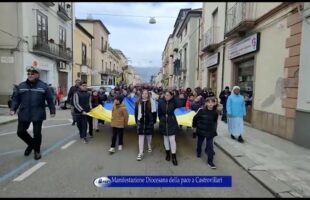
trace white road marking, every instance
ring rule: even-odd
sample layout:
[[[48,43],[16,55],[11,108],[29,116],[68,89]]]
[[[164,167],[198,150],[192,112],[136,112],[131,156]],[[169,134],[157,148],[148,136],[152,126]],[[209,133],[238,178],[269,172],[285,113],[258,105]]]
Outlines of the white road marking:
[[[76,142],[76,140],[73,140],[69,142],[68,143],[61,147],[61,149],[65,149],[68,148],[68,147]]]
[[[28,177],[29,176],[41,167],[47,163],[45,162],[40,162],[38,163],[34,166],[33,167],[26,171],[22,174],[13,180],[14,181],[21,181]]]
[[[44,126],[41,128],[50,128],[62,126],[71,125],[71,123],[64,123],[66,124],[61,124],[48,126],[44,127]],[[13,132],[1,133],[0,136],[1,136],[13,134],[16,134],[18,132],[16,131],[11,131]]]

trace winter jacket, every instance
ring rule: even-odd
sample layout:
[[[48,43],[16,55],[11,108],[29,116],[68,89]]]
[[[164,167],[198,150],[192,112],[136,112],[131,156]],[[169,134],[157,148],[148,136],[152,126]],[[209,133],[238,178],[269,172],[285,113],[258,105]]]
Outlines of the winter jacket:
[[[78,86],[71,86],[70,90],[69,88],[68,99],[71,105],[73,105],[73,96],[75,93],[76,92],[80,89],[79,88]]]
[[[209,110],[206,108],[201,108],[203,109],[199,109],[199,110],[195,116],[194,116],[192,124],[193,127],[197,128],[196,131],[197,134],[210,138],[217,136],[217,130],[216,132],[217,126],[218,114],[216,110]]]
[[[242,117],[246,115],[246,111],[244,98],[241,94],[237,95],[233,93],[228,97],[228,98],[226,107],[228,116],[233,117]]]
[[[189,98],[188,100],[187,98],[186,105],[185,107],[188,109],[191,109],[191,105],[193,101],[192,102]]]
[[[153,114],[151,111],[151,102],[149,101],[142,101],[141,104],[141,112],[142,116],[140,120],[138,119],[139,103],[136,103],[135,106],[135,119],[137,126],[137,130],[139,135],[149,135],[153,134],[154,130],[154,123]]]
[[[175,114],[175,109],[181,107],[180,103],[176,100],[173,98],[169,101],[164,100],[166,99],[161,99],[159,100],[158,111],[158,117],[160,121],[159,124],[159,129],[161,133],[165,136],[169,136],[174,135],[178,132],[179,128]],[[165,116],[168,115],[167,117]]]
[[[195,111],[196,113],[199,109],[200,107],[201,109],[202,105],[201,101],[193,101],[191,104],[191,110]]]
[[[92,107],[93,108],[97,107],[101,102],[100,100],[100,96],[98,94],[97,96],[91,95],[91,99]]]
[[[112,110],[112,114],[111,127],[119,128],[123,128],[127,125],[128,125],[129,116],[126,108],[124,104],[123,103],[119,105],[114,104]]]
[[[51,114],[55,114],[56,111],[51,92],[47,84],[40,80],[39,79],[34,82],[30,82],[28,79],[24,82],[20,83],[18,87],[15,95],[13,99],[11,110],[12,111],[16,112],[19,107],[18,116],[19,120],[22,121],[32,122],[33,121],[42,121],[46,119],[46,106],[45,102],[46,100]]]
[[[92,109],[91,100],[91,94],[87,91],[78,90],[78,91],[74,93],[73,100],[74,109],[75,113],[79,113],[80,115],[84,110],[84,112],[88,112]]]
[[[226,92],[224,89],[220,94],[219,96],[220,100],[220,103],[224,105],[226,105],[228,97],[230,96],[231,92],[230,91]]]

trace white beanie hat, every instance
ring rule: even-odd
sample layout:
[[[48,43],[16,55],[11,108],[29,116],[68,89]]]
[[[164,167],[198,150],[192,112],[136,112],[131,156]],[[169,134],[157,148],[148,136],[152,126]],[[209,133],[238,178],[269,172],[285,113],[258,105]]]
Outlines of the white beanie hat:
[[[234,86],[232,90],[232,93],[235,89],[239,89],[240,91],[240,87],[238,86]]]

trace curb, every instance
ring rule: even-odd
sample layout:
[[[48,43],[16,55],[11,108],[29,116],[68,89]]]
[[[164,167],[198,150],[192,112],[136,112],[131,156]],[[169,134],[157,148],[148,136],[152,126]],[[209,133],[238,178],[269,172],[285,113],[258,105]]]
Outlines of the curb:
[[[11,119],[6,121],[0,122],[0,125],[6,124],[14,122],[18,120],[18,118],[14,119]]]
[[[256,180],[265,188],[269,191],[277,198],[297,198],[295,197],[303,198],[303,196],[298,193],[293,189],[283,182],[279,180],[274,179],[272,175],[267,171],[263,170],[252,170],[250,169],[256,165],[257,164],[244,155],[232,155],[221,143],[214,140],[214,144],[220,149],[236,163],[240,166],[250,175]],[[232,148],[231,151],[235,152]]]

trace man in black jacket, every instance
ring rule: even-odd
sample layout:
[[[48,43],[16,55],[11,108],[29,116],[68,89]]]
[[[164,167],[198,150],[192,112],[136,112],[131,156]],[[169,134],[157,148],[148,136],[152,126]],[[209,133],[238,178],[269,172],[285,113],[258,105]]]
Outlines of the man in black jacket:
[[[80,84],[81,80],[79,79],[78,78],[75,82],[75,85],[73,86],[71,86],[70,90],[69,88],[68,99],[69,103],[70,101],[71,106],[71,110],[72,120],[73,120],[72,125],[74,126],[76,122],[76,116],[74,112],[73,100],[73,96],[79,89]]]
[[[90,111],[92,109],[91,100],[91,96],[89,92],[87,90],[87,83],[85,82],[81,82],[80,85],[80,89],[76,92],[75,93],[73,97],[73,101],[74,113],[76,114],[77,126],[79,130],[80,136],[84,143],[88,143],[86,136],[87,134],[87,124],[89,124],[89,133],[91,137],[93,136],[92,131],[92,117],[88,116],[86,113]]]
[[[227,86],[226,85],[225,90],[222,91],[219,96],[220,100],[220,102],[223,106],[222,118],[221,119],[222,121],[227,122],[227,111],[226,106],[227,100],[229,96],[232,93],[229,91],[229,87]]]
[[[54,118],[56,111],[51,92],[47,84],[39,79],[39,72],[35,67],[30,67],[27,71],[27,75],[28,77],[26,81],[19,84],[16,94],[13,100],[11,109],[10,114],[14,115],[19,107],[18,116],[18,127],[17,134],[28,146],[23,154],[26,156],[30,155],[31,152],[34,148],[34,159],[37,160],[41,158],[40,150],[42,139],[41,133],[43,120],[46,120],[45,100],[47,101],[50,112],[50,116]],[[27,131],[31,122],[33,125],[33,132],[34,136],[33,139]]]

